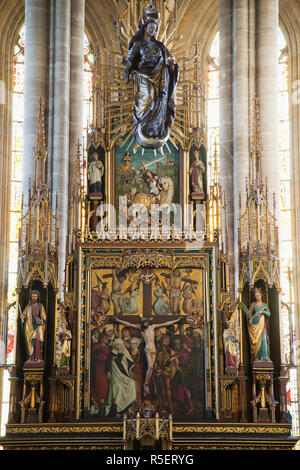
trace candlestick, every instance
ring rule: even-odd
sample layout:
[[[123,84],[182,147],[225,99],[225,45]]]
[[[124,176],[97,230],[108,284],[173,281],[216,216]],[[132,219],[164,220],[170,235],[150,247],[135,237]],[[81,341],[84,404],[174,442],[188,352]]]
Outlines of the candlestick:
[[[126,414],[124,414],[123,419],[123,439],[125,442],[126,438],[126,424],[127,418]]]
[[[136,439],[139,439],[140,435],[139,437],[140,427],[140,416],[139,411],[136,416],[137,416],[136,419]]]

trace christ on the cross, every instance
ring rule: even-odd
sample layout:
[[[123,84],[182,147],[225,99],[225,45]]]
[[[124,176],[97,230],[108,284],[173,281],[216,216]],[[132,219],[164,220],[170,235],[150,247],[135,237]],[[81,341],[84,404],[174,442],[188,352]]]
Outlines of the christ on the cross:
[[[152,374],[155,361],[156,357],[155,336],[155,329],[158,328],[170,326],[180,321],[181,317],[164,323],[156,324],[151,324],[151,320],[147,318],[142,318],[141,324],[135,324],[116,318],[115,320],[120,323],[126,326],[135,328],[140,330],[145,343],[145,352],[147,360],[147,370],[144,385],[144,391],[146,395],[150,395],[149,385]]]

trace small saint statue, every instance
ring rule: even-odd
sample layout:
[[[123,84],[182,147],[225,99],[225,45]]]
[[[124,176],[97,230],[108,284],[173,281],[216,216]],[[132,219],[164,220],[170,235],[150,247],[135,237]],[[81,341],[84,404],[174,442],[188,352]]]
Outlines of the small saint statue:
[[[223,338],[225,358],[225,365],[226,369],[231,368],[237,368],[239,345],[238,339],[237,341],[236,336],[234,329],[234,323],[230,320],[226,322],[226,327],[223,333]]]
[[[46,314],[44,306],[40,302],[40,293],[34,289],[30,295],[30,299],[28,304],[21,315],[22,326],[27,352],[27,362],[43,362],[43,352],[46,323]]]
[[[248,331],[250,340],[252,361],[272,362],[269,355],[269,336],[267,331],[266,318],[271,316],[271,314],[267,304],[263,302],[263,295],[260,288],[255,288],[254,293],[255,301],[251,304],[249,309],[241,302],[238,303],[242,309],[246,314],[248,319]]]
[[[191,180],[192,192],[192,194],[204,195],[203,178],[205,171],[205,167],[203,162],[200,158],[200,152],[199,148],[195,148],[193,152],[194,154],[194,160],[191,162],[189,172]]]
[[[93,152],[93,159],[90,163],[88,167],[88,171],[87,173],[89,184],[89,194],[92,196],[101,198],[103,197],[102,186],[102,178],[104,174],[104,167],[103,162],[99,160],[99,156],[97,152]]]
[[[60,335],[61,349],[61,354],[60,367],[67,367],[67,369],[70,365],[71,349],[72,332],[67,328],[67,326],[66,322],[62,322],[62,331]]]

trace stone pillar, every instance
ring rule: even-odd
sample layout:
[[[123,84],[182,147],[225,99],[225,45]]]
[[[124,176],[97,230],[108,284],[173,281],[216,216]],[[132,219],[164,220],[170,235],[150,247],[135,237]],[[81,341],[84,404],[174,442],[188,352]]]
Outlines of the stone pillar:
[[[220,43],[220,173],[222,186],[226,193],[227,209],[227,223],[228,239],[227,254],[228,258],[230,282],[233,288],[234,276],[234,210],[233,187],[233,139],[232,116],[232,26],[232,0],[219,0],[219,21]]]
[[[278,111],[278,50],[277,45],[278,23],[278,0],[256,0],[256,69],[257,91],[258,96],[261,102],[261,128],[262,156],[262,173],[263,177],[268,177],[269,193],[275,192],[277,203],[277,219],[279,223],[279,206],[280,180],[279,148],[278,127],[279,116]]]
[[[76,145],[79,138],[82,143],[83,129],[83,73],[84,55],[83,51],[84,47],[85,0],[72,0],[71,21],[71,60],[70,65],[71,69],[70,78],[70,132],[69,151],[70,155],[69,164],[69,198],[72,194],[73,180],[73,168],[75,160]]]
[[[48,107],[47,105],[48,113],[48,145],[47,168],[47,182],[50,194],[52,195],[52,186],[53,180],[52,176],[53,164],[53,126],[54,104],[54,73],[55,69],[54,65],[55,55],[55,12],[56,0],[49,0],[49,68],[48,97]]]
[[[66,250],[66,243],[68,216],[69,174],[69,126],[70,104],[70,47],[71,25],[71,0],[61,0],[56,2],[55,11],[55,37],[54,52],[55,56],[54,63],[54,80],[55,82],[53,104],[54,108],[53,113],[53,144],[52,167],[52,194],[53,206],[55,203],[56,194],[58,197],[58,211],[59,243],[59,272],[58,276],[60,295],[62,297],[62,285],[64,281],[65,256]]]
[[[25,51],[25,72],[24,95],[24,142],[23,165],[23,188],[25,207],[28,194],[28,185],[29,179],[33,180],[34,176],[35,162],[33,149],[36,144],[37,121],[40,96],[47,98],[47,50],[48,28],[47,14],[48,12],[48,0],[25,0],[25,7],[26,44]]]
[[[234,207],[234,233],[235,285],[237,290],[238,285],[239,271],[239,254],[238,237],[239,221],[240,215],[244,212],[246,205],[246,195],[245,193],[246,181],[249,171],[249,135],[248,74],[248,0],[233,0],[233,38],[234,42],[233,47],[233,165],[234,183],[233,187]],[[239,197],[241,201],[241,210],[239,207]]]
[[[248,23],[249,27],[248,36],[248,71],[249,75],[248,79],[249,99],[249,138],[251,138],[251,126],[253,106],[253,100],[255,96],[256,92],[256,83],[255,79],[256,69],[256,53],[255,46],[256,48],[255,27],[255,0],[249,0],[249,16]]]

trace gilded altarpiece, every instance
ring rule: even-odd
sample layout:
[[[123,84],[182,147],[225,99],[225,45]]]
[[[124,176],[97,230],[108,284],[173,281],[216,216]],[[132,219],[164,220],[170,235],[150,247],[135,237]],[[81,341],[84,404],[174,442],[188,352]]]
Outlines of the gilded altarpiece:
[[[132,249],[122,250],[118,249],[108,250],[81,247],[79,255],[79,273],[78,298],[80,321],[80,355],[78,362],[80,381],[77,388],[78,400],[78,418],[85,417],[92,421],[105,421],[120,418],[125,412],[138,412],[147,401],[159,412],[166,415],[172,414],[175,419],[206,419],[216,416],[216,369],[215,356],[216,314],[216,299],[214,293],[217,282],[217,274],[212,260],[216,253],[215,248],[207,248],[195,253],[173,248],[152,250]],[[145,393],[144,384],[147,367],[145,347],[140,328],[142,318],[147,318],[155,327],[155,338],[156,356],[150,382],[150,393]],[[159,326],[176,319],[181,321],[169,326]],[[119,324],[118,319],[131,323],[132,327]],[[126,357],[125,364],[117,358]]]

